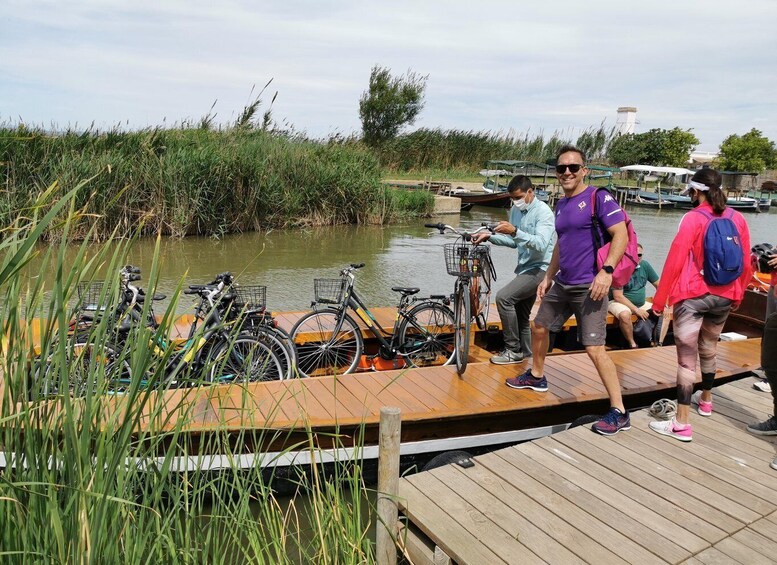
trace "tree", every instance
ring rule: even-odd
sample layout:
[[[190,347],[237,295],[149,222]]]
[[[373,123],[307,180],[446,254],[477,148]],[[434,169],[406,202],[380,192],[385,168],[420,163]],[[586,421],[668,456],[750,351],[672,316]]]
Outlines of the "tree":
[[[777,166],[777,151],[774,143],[764,136],[761,131],[754,128],[751,131],[741,136],[733,134],[726,138],[720,146],[721,168],[728,171],[745,172],[755,172],[759,173],[766,169]]]
[[[387,140],[396,137],[402,127],[413,124],[424,105],[423,101],[428,75],[422,76],[410,71],[403,77],[392,77],[390,69],[377,66],[372,67],[368,90],[362,94],[359,104],[359,114],[362,122],[363,138],[368,145],[378,145]]]
[[[649,165],[682,167],[686,166],[692,151],[699,143],[698,138],[688,130],[684,130],[677,127],[670,130],[653,129],[641,134],[628,134],[617,137],[612,141],[608,150],[608,157],[611,162],[619,166],[631,164],[645,164]]]

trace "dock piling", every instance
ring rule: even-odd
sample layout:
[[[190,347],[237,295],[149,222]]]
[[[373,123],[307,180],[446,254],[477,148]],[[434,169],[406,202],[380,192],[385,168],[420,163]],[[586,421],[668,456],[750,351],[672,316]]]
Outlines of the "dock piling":
[[[393,407],[382,407],[380,410],[378,488],[377,502],[378,522],[376,530],[376,555],[378,565],[397,565],[397,551],[396,547],[398,516],[398,508],[397,504],[399,477],[400,455],[401,409]]]

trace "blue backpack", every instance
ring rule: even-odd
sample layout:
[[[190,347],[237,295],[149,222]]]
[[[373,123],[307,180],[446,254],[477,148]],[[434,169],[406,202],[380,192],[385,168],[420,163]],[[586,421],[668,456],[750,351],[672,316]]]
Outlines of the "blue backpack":
[[[704,254],[703,269],[703,278],[708,285],[719,286],[729,284],[735,280],[742,274],[744,262],[744,255],[738,230],[732,219],[733,211],[728,207],[721,216],[715,216],[706,209],[694,209],[709,219],[705,229],[703,243]]]

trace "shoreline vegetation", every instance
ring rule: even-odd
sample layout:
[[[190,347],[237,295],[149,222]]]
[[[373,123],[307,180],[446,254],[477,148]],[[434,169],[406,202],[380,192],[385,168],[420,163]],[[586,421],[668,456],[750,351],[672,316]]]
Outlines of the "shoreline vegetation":
[[[376,523],[374,500],[363,479],[357,448],[353,459],[337,462],[326,474],[316,465],[302,466],[288,478],[298,489],[293,496],[280,498],[271,490],[269,472],[261,467],[261,448],[282,432],[248,429],[238,438],[218,428],[200,438],[200,452],[193,451],[183,417],[168,422],[166,414],[179,409],[183,416],[193,407],[185,404],[187,388],[165,396],[165,402],[155,402],[153,396],[163,393],[164,367],[140,335],[131,349],[122,351],[134,374],[147,376],[148,385],[136,379],[120,394],[109,394],[104,364],[97,355],[82,360],[69,346],[68,322],[76,305],[76,285],[90,279],[96,266],[109,265],[111,269],[125,263],[132,238],[92,245],[88,237],[78,245],[78,259],[67,259],[71,232],[83,225],[85,211],[74,206],[84,187],[77,185],[61,196],[53,183],[40,200],[31,201],[27,218],[14,218],[0,242],[0,288],[2,335],[0,342],[0,454],[5,458],[0,476],[0,562],[28,563],[341,563],[374,563],[374,543],[371,532]],[[215,473],[176,469],[176,460],[183,457],[208,463],[199,453],[215,453],[237,464],[241,444],[257,445],[257,458],[249,468],[235,464]],[[25,277],[22,270],[35,253],[56,275],[52,281]],[[112,338],[105,316],[89,330],[89,342],[98,347]],[[42,248],[36,244],[42,232],[54,229],[62,233],[59,243]],[[314,462],[322,459],[311,436],[294,448],[307,452]],[[31,343],[34,319],[41,320],[41,356],[37,355]],[[43,393],[34,378],[42,373],[59,385]],[[334,445],[353,445],[352,438],[332,434]],[[159,273],[159,239],[150,278]],[[172,304],[162,318],[166,327],[175,316]],[[254,408],[247,390],[242,397],[246,411]],[[149,430],[149,422],[159,422],[159,430]],[[68,393],[76,378],[79,392]],[[75,363],[86,369],[76,376]]]
[[[384,224],[409,218],[430,216],[434,206],[434,196],[423,191],[398,190],[384,185],[380,179],[402,174],[457,178],[474,175],[490,159],[519,159],[545,162],[566,140],[554,133],[547,141],[541,135],[420,129],[371,148],[355,137],[332,136],[326,140],[311,140],[300,134],[245,127],[214,129],[205,122],[199,126],[184,124],[173,127],[126,131],[120,129],[52,132],[40,127],[0,124],[0,167],[5,181],[0,201],[0,222],[10,226],[20,210],[26,215],[39,195],[56,180],[59,197],[87,178],[76,194],[74,206],[84,212],[78,225],[71,226],[70,239],[83,239],[89,231],[98,240],[133,233],[182,237],[189,235],[221,236],[226,234],[277,228],[346,224]],[[576,142],[593,156],[602,154],[613,134],[602,126],[583,133]],[[60,224],[54,222],[40,235],[43,241],[58,241],[62,236]]]

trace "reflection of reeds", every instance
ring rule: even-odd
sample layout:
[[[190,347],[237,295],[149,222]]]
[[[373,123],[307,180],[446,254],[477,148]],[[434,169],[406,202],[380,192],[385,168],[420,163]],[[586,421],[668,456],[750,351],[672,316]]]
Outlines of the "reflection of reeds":
[[[543,163],[554,158],[557,150],[564,144],[573,143],[587,153],[590,161],[603,159],[610,142],[616,134],[614,129],[602,124],[598,127],[591,127],[575,138],[567,134],[556,132],[546,139],[542,132],[536,135],[498,132],[431,129],[421,129],[397,137],[381,145],[378,150],[382,166],[391,171],[424,171],[431,170],[442,171],[463,170],[476,171],[489,160],[521,160]]]
[[[229,435],[221,425],[202,435],[196,452],[185,429],[193,413],[216,402],[192,402],[207,397],[217,387],[195,387],[166,392],[155,384],[164,382],[146,339],[135,339],[136,347],[122,351],[134,374],[145,374],[151,384],[141,386],[137,379],[121,394],[106,394],[105,368],[93,357],[87,374],[94,385],[85,387],[83,397],[63,393],[44,398],[31,382],[43,359],[64,390],[73,373],[67,350],[67,322],[77,304],[76,288],[97,264],[107,265],[109,273],[125,262],[127,245],[94,246],[82,243],[76,261],[63,260],[73,226],[79,225],[82,212],[71,205],[78,197],[78,187],[54,204],[33,201],[26,220],[13,221],[0,242],[3,257],[0,272],[2,339],[0,357],[0,448],[7,461],[0,477],[0,561],[24,563],[360,563],[372,561],[372,545],[366,534],[370,520],[357,460],[337,464],[328,480],[314,473],[297,477],[302,495],[284,501],[275,498],[262,471],[260,448],[288,433],[246,429]],[[257,461],[246,470],[231,466],[216,474],[174,469],[175,458],[187,455],[204,462],[199,452],[221,454],[225,460],[237,460],[244,445],[256,446]],[[19,270],[34,252],[43,253],[44,271],[56,272],[54,280],[25,279]],[[247,423],[254,412],[253,399],[246,390],[232,397],[229,413]],[[58,220],[61,244],[42,249],[33,245],[42,231]],[[92,328],[90,340],[98,345],[112,339],[106,322]],[[312,433],[307,429],[308,440],[297,446],[318,459]],[[40,332],[40,357],[30,337]],[[170,325],[174,305],[163,316],[163,325]],[[147,280],[152,284],[158,267],[155,261]],[[115,289],[104,288],[106,297]],[[272,407],[263,410],[272,417]]]
[[[0,222],[7,226],[18,211],[30,208],[37,190],[57,180],[65,190],[85,178],[92,179],[77,192],[76,205],[86,213],[79,225],[72,227],[71,237],[81,237],[92,225],[103,240],[117,228],[122,235],[142,224],[141,234],[163,233],[179,236],[191,234],[212,235],[300,224],[335,224],[386,221],[404,213],[403,202],[380,188],[380,167],[373,153],[357,144],[316,142],[248,128],[216,130],[182,126],[177,129],[153,129],[141,131],[78,132],[70,130],[54,135],[22,126],[0,126],[0,170],[4,172],[5,190],[0,193]],[[42,235],[47,239],[57,239],[59,229],[52,224]],[[420,213],[429,211],[431,197],[421,205]],[[386,199],[392,203],[387,211]]]

